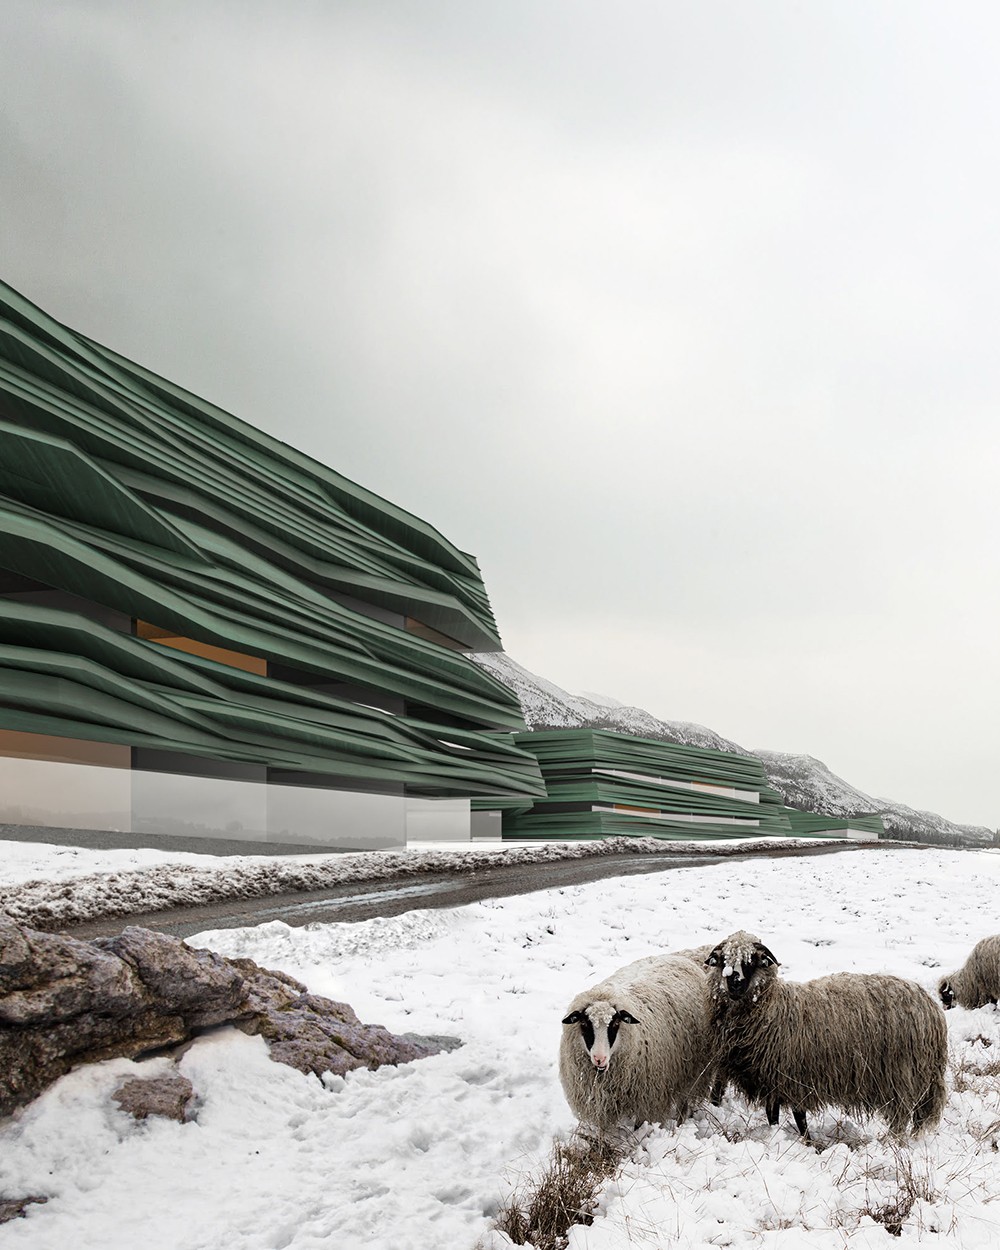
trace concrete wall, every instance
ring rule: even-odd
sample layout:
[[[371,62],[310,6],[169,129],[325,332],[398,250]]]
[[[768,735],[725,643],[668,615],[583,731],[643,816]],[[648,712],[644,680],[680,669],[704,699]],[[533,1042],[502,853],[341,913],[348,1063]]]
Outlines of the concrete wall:
[[[156,837],[217,838],[236,841],[286,843],[339,850],[405,847],[410,803],[422,804],[434,801],[407,800],[400,796],[270,784],[261,782],[0,756],[0,824],[132,832],[138,844],[155,845]],[[445,831],[426,835],[446,838],[460,836],[461,813],[443,809],[432,814],[421,808],[414,815],[418,824],[431,815],[428,826]],[[465,799],[465,835],[468,839],[468,803]]]
[[[280,785],[267,785],[267,825],[269,838],[274,841],[331,845],[339,849],[366,849],[403,848],[406,843],[406,800],[399,796]]]
[[[471,834],[470,803],[469,799],[424,799],[409,797],[405,799],[406,807],[406,837],[408,842],[421,841],[469,841]]]
[[[471,836],[473,840],[487,839],[492,840],[500,840],[502,836],[502,811],[471,811]]]
[[[131,774],[127,767],[109,767],[0,756],[0,823],[91,829],[131,831]]]

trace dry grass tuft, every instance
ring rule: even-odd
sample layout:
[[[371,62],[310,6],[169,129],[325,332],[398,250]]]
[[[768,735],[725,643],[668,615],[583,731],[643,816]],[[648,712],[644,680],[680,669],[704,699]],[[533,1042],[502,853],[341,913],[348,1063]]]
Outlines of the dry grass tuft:
[[[866,1190],[870,1184],[873,1191],[856,1213],[862,1216],[866,1215],[883,1226],[890,1235],[898,1237],[917,1203],[935,1203],[939,1197],[931,1178],[929,1167],[921,1168],[908,1150],[895,1145],[892,1152],[892,1164],[877,1164],[865,1173]]]
[[[957,1092],[964,1092],[970,1089],[978,1089],[979,1081],[1000,1076],[1000,1056],[982,1060],[975,1051],[967,1050],[952,1061],[953,1088]],[[992,1045],[988,1039],[974,1039],[984,1051]]]
[[[589,1138],[578,1135],[568,1142],[555,1142],[549,1160],[539,1175],[525,1179],[496,1217],[494,1227],[517,1245],[531,1244],[538,1250],[565,1250],[570,1227],[577,1224],[588,1225],[592,1223],[599,1188],[616,1173],[624,1157],[623,1149],[602,1137]]]

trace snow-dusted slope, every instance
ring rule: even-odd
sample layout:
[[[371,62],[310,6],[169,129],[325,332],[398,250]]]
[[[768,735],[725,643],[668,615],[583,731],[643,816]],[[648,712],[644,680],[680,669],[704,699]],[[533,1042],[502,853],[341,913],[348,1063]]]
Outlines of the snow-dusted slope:
[[[758,749],[754,752],[763,762],[771,784],[782,796],[787,804],[803,810],[812,810],[835,816],[857,815],[881,810],[881,803],[838,777],[821,761],[809,755],[782,753]]]
[[[603,729],[747,755],[747,750],[701,725],[687,722],[663,721],[642,709],[628,706],[604,695],[575,696],[547,680],[532,673],[503,653],[481,653],[471,657],[518,696],[527,725],[534,730],[575,727]]]
[[[993,832],[985,827],[954,824],[935,813],[917,810],[895,801],[872,797],[856,789],[832,773],[825,764],[811,756],[756,750],[755,754],[762,760],[772,786],[781,794],[787,804],[806,810],[820,811],[833,815],[853,815],[880,811],[887,830],[899,837],[917,840],[969,844],[986,844],[993,840]]]
[[[572,695],[553,683],[528,671],[507,655],[485,653],[471,657],[516,694],[530,729],[574,727],[601,728],[683,744],[747,754],[751,752],[701,725],[686,722],[664,721],[637,707],[628,707],[605,695]],[[868,796],[831,772],[825,764],[811,756],[759,750],[752,752],[762,760],[771,785],[791,807],[837,816],[881,812],[886,829],[895,836],[912,840],[952,844],[982,845],[993,841],[993,831],[985,827],[955,824],[932,812],[918,811],[898,802]]]

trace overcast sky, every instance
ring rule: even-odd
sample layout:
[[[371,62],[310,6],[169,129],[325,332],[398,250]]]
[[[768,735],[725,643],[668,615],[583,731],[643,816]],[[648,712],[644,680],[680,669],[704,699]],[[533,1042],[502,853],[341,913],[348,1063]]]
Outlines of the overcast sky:
[[[859,788],[975,824],[1000,825],[997,772],[1000,317],[1000,11],[993,3],[766,3],[416,0],[412,3],[0,1],[0,246],[3,277],[54,316],[293,444],[427,520],[479,559],[508,652],[569,690],[599,691],[671,719],[698,720],[744,745],[814,754]]]

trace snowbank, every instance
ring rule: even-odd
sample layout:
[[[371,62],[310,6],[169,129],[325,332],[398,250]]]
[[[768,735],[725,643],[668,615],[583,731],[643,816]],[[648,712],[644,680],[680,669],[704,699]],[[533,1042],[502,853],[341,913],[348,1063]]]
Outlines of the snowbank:
[[[49,930],[103,917],[124,917],[176,907],[323,889],[356,883],[441,872],[469,872],[503,863],[518,865],[621,854],[691,856],[748,854],[766,850],[816,847],[818,840],[780,838],[710,842],[666,842],[653,838],[621,838],[593,842],[526,845],[490,850],[370,852],[299,857],[212,857],[171,855],[164,861],[127,869],[108,868],[103,858],[101,870],[72,873],[70,864],[86,865],[90,856],[158,856],[159,852],[78,852],[75,860],[66,860],[67,847],[52,847],[58,867],[54,879],[17,879],[0,887],[0,908],[22,923]],[[33,843],[32,854],[41,849]]]

